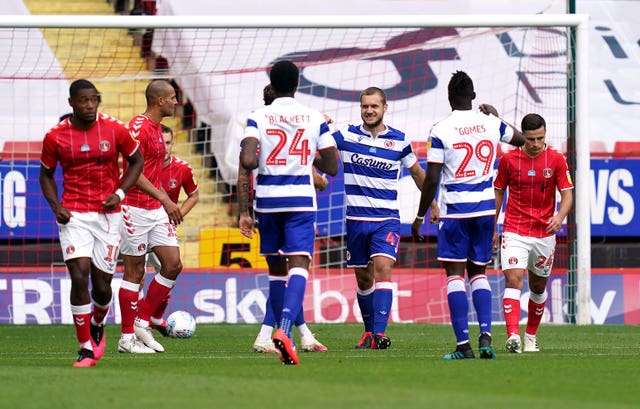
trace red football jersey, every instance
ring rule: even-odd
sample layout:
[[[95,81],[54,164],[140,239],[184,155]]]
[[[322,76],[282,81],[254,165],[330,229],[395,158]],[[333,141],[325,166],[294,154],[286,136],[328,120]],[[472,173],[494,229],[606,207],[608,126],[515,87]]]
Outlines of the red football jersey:
[[[86,131],[75,128],[69,118],[62,121],[54,127],[44,136],[41,160],[42,165],[49,169],[54,168],[59,162],[63,173],[63,188],[61,204],[72,211],[83,212],[104,212],[102,203],[108,196],[116,191],[120,183],[120,172],[118,161],[120,153],[128,158],[138,149],[138,143],[132,138],[126,125],[120,121],[108,115],[99,113],[93,126]],[[119,207],[109,212],[120,212]]]
[[[513,232],[523,236],[536,237],[544,237],[551,236],[545,230],[556,209],[556,190],[573,189],[573,185],[566,161],[563,155],[554,149],[548,146],[535,158],[531,158],[520,148],[514,149],[503,155],[499,163],[497,175],[494,182],[495,187],[504,190],[508,187],[508,194],[503,231],[507,232]]]
[[[171,156],[169,164],[165,167],[163,169],[161,176],[162,187],[174,203],[178,203],[181,188],[183,188],[186,194],[189,195],[197,191],[198,185],[193,173],[191,166],[187,162],[180,159],[175,156]]]
[[[161,189],[161,176],[166,149],[163,138],[160,123],[156,123],[143,115],[138,115],[131,120],[129,124],[129,128],[133,137],[139,141],[141,150],[144,160],[143,174],[157,189]],[[133,186],[126,195],[123,203],[130,206],[146,209],[157,209],[163,206],[160,202]]]

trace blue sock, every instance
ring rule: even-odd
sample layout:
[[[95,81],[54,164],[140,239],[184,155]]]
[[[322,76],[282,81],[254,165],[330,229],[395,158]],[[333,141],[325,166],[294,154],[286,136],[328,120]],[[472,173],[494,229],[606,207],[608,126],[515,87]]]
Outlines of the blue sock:
[[[291,337],[291,332],[293,323],[301,310],[307,281],[306,276],[294,273],[290,275],[284,296],[284,302],[282,310],[282,316],[280,322],[280,327],[290,339]]]
[[[268,299],[271,304],[272,313],[274,314],[275,323],[278,323],[280,321],[283,307],[285,291],[286,291],[286,281],[282,280],[269,280],[269,295]]]
[[[469,340],[468,321],[468,301],[466,292],[462,291],[457,291],[448,294],[447,297],[450,311],[451,321],[458,344]]]
[[[374,326],[374,317],[373,313],[374,309],[373,301],[374,297],[373,298],[374,291],[366,295],[361,295],[358,291],[357,298],[358,304],[361,311],[365,332],[373,332]]]
[[[302,307],[301,307],[299,312],[297,316],[296,317],[294,325],[297,327],[301,325],[305,324],[304,311]]]
[[[491,332],[492,318],[492,302],[491,289],[485,275],[477,276],[471,279],[470,285],[472,293],[472,299],[480,328],[480,333],[485,332]]]
[[[393,296],[392,290],[385,288],[376,288],[373,294],[373,313],[374,319],[373,330],[373,334],[385,334],[391,308]],[[378,287],[377,283],[375,287]]]
[[[271,303],[271,298],[270,295],[267,299],[266,304],[265,313],[262,324],[268,326],[275,327],[277,321],[276,320]]]

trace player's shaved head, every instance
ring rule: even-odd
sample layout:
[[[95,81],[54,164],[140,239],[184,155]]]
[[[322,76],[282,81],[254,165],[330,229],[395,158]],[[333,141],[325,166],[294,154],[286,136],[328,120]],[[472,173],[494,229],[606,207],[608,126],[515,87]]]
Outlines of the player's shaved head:
[[[299,68],[291,61],[285,59],[274,64],[270,72],[270,81],[274,91],[278,94],[287,94],[294,93],[297,89],[299,78]]]
[[[149,83],[145,91],[145,97],[148,104],[152,104],[160,97],[165,97],[169,90],[173,90],[173,86],[168,81],[164,80],[154,80]]]
[[[265,105],[270,105],[276,97],[275,93],[271,84],[268,84],[264,87],[263,92],[263,100]]]

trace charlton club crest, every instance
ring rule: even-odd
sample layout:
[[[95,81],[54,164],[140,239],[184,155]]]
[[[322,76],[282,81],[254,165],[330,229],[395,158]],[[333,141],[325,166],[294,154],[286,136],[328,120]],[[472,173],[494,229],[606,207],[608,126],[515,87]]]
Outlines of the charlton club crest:
[[[73,254],[75,251],[75,247],[71,245],[69,246],[65,249],[66,254],[69,255]]]
[[[176,179],[171,179],[168,181],[168,185],[170,189],[174,189],[178,187],[178,183]]]
[[[544,178],[548,179],[552,177],[553,176],[553,172],[551,168],[544,168],[542,172]]]
[[[104,140],[106,141],[101,141],[99,144],[99,148],[101,152],[108,152],[110,149],[110,145],[109,141],[108,141]]]

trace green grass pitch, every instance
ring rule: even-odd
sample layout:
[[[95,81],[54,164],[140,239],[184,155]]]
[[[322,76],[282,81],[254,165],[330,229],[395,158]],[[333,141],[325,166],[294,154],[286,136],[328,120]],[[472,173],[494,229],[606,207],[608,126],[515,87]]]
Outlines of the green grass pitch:
[[[353,349],[361,334],[361,326],[353,324],[310,325],[319,340],[329,347],[329,353],[300,353],[301,365],[283,367],[275,355],[256,354],[250,350],[259,325],[201,325],[192,339],[161,339],[167,352],[153,355],[128,355],[115,352],[120,326],[107,326],[107,351],[95,368],[72,368],[76,355],[75,335],[72,326],[0,326],[0,408],[8,408],[280,408],[381,408],[385,409],[416,408],[472,408],[476,409],[511,408],[551,409],[640,408],[640,329],[636,326],[542,326],[538,335],[541,353],[508,354],[504,349],[504,326],[494,326],[494,346],[498,355],[496,360],[443,361],[442,355],[454,349],[454,335],[449,325],[391,324],[387,332],[394,342],[388,351]],[[477,328],[472,327],[472,339],[477,336]]]

